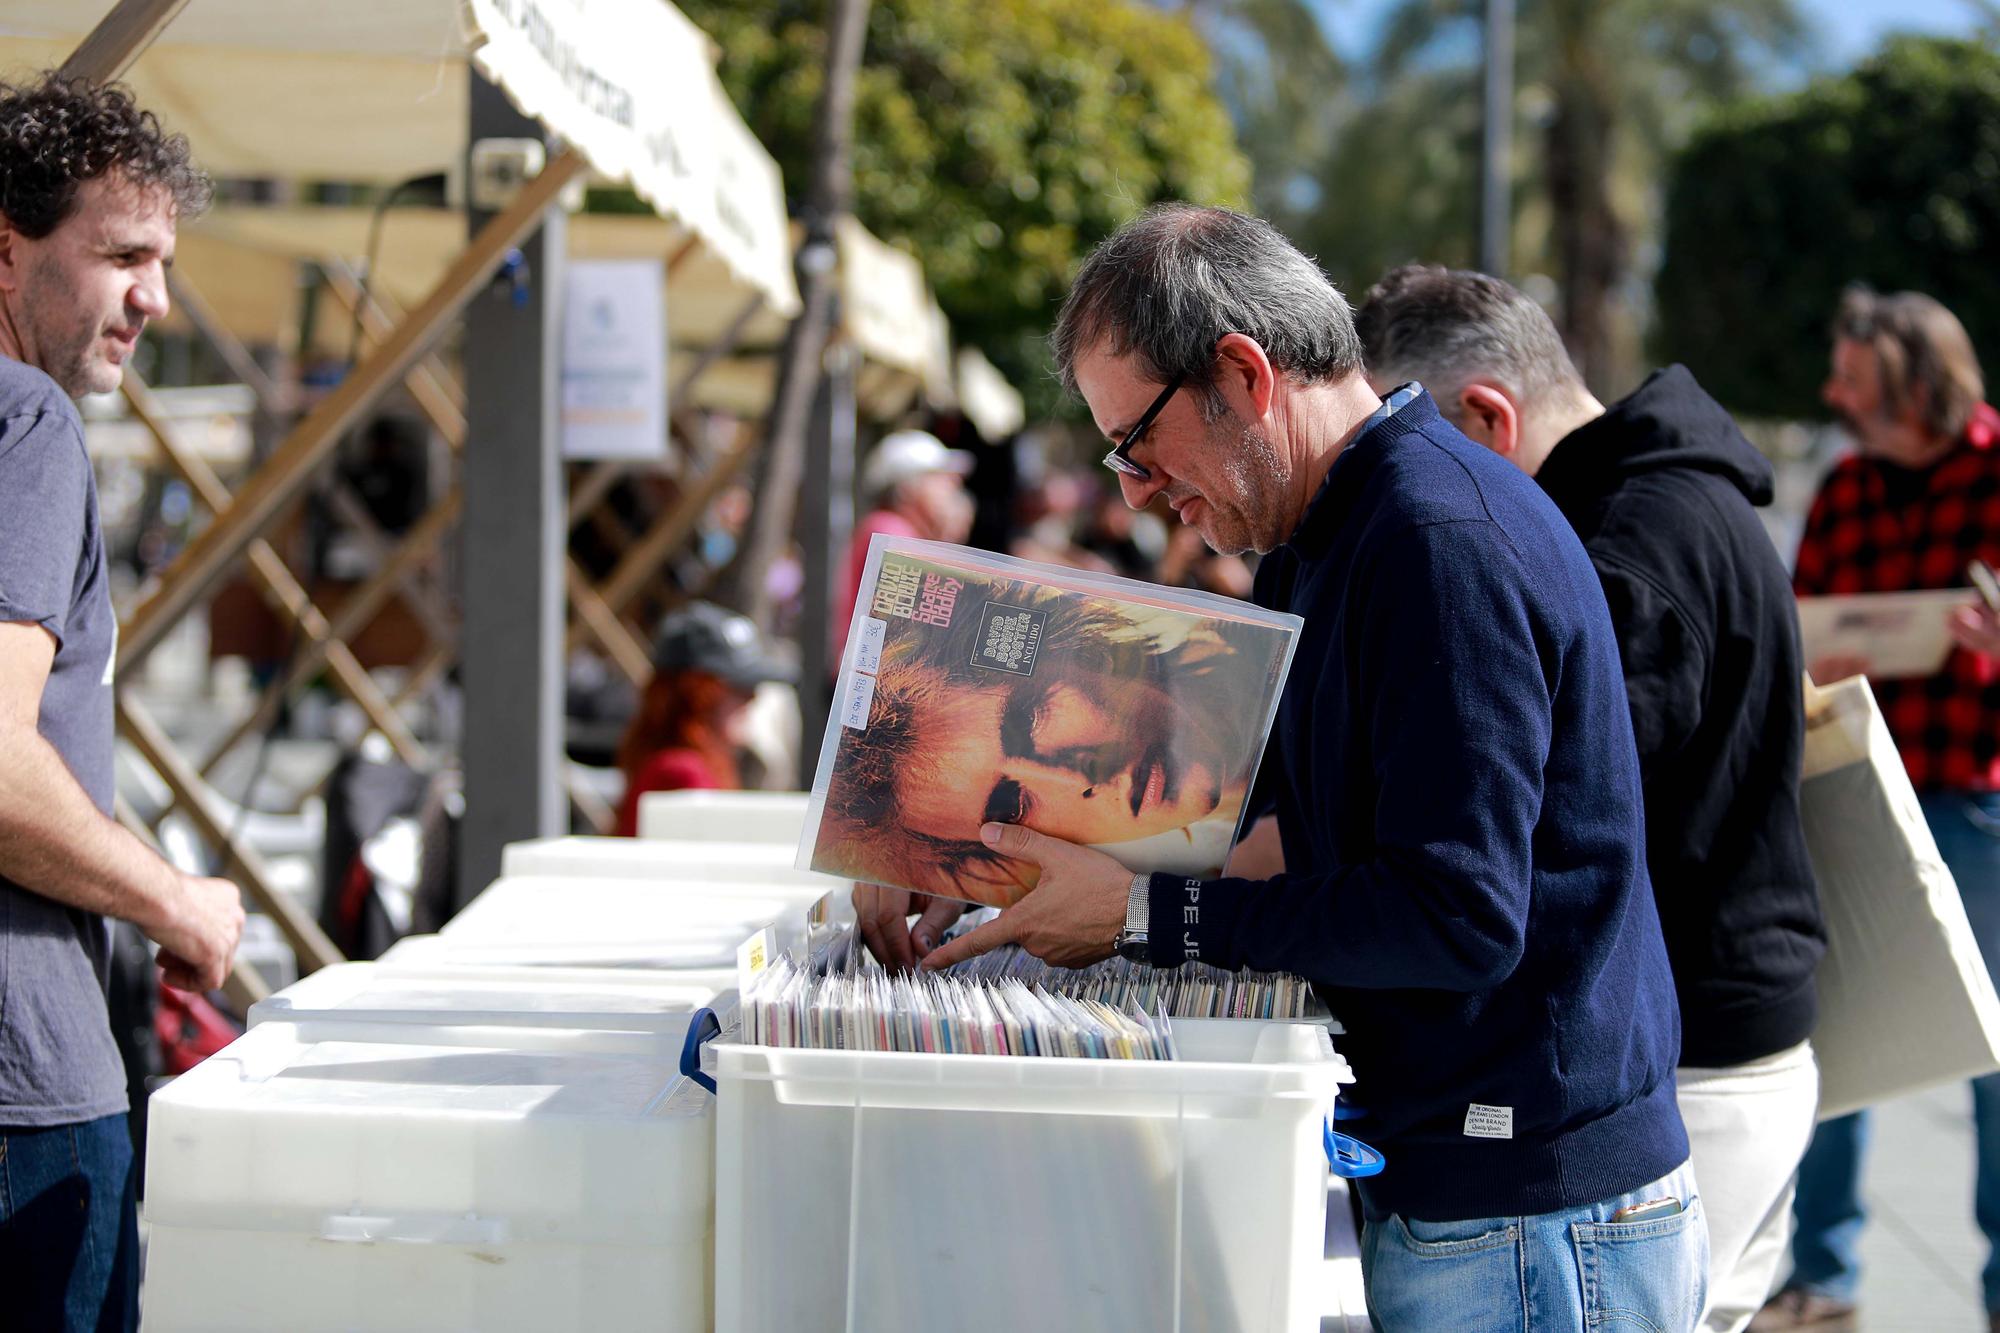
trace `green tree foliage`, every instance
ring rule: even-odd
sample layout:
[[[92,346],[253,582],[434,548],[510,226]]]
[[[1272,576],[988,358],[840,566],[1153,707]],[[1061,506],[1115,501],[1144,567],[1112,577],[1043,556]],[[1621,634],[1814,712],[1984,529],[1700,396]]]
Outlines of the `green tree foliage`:
[[[1685,136],[1702,107],[1751,87],[1763,62],[1796,51],[1803,35],[1793,0],[1519,0],[1516,35],[1513,277],[1541,274],[1553,279],[1558,322],[1586,375],[1606,391],[1623,391],[1636,367],[1644,287],[1635,280],[1654,245],[1655,183],[1668,148]],[[1320,174],[1323,202],[1294,225],[1294,233],[1348,289],[1365,288],[1386,266],[1415,259],[1468,266],[1477,255],[1482,0],[1399,0],[1367,65],[1371,75]]]
[[[854,167],[856,211],[864,226],[917,255],[959,337],[981,347],[1041,407],[1052,399],[1041,343],[1076,264],[1090,247],[1145,205],[1170,197],[1242,206],[1250,177],[1226,112],[1213,93],[1209,52],[1186,20],[1121,0],[873,0],[857,104]],[[750,6],[736,0],[680,0],[682,9],[722,47],[721,73],[729,93],[798,191],[807,179],[813,109],[824,62],[824,0],[783,0]]]
[[[1318,12],[1325,0],[1178,0],[1207,42],[1215,60],[1217,89],[1235,121],[1238,141],[1251,164],[1253,210],[1286,231],[1317,207],[1321,196],[1317,174],[1352,108],[1346,94],[1350,72],[1330,42]]]
[[[1989,376],[2000,370],[2000,110],[2000,52],[1980,41],[1903,37],[1851,73],[1822,79],[1791,95],[1744,100],[1718,112],[1673,163],[1667,197],[1667,255],[1657,281],[1659,351],[1687,363],[1724,402],[1747,415],[1814,416],[1826,365],[1826,330],[1841,289],[1847,282],[1925,291],[1954,309],[1984,354]]]

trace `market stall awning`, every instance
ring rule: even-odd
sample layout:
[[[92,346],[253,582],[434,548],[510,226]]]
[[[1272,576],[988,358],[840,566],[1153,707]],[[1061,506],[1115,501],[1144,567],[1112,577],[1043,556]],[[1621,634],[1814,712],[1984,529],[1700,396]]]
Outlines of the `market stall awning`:
[[[364,207],[218,207],[180,230],[177,267],[226,327],[245,342],[292,347],[298,339],[304,297],[295,272],[298,261],[343,260],[359,271],[365,266],[374,211]],[[723,335],[754,294],[767,298],[739,338],[751,347],[781,339],[787,314],[705,248],[683,255],[686,230],[676,223],[649,216],[582,214],[569,218],[568,247],[572,258],[647,258],[671,261],[667,282],[668,334],[674,345],[701,349]],[[437,208],[395,208],[384,213],[373,267],[372,290],[407,309],[435,283],[464,243],[464,215]],[[308,351],[345,357],[350,339],[348,315],[329,302],[317,308]]]
[[[837,335],[847,340],[864,360],[857,379],[857,396],[864,415],[883,421],[899,415],[919,397],[932,406],[948,407],[956,404],[949,323],[929,288],[920,263],[913,256],[878,239],[850,215],[836,227],[839,303]],[[710,368],[702,388],[712,406],[742,413],[760,412],[774,391],[777,371],[775,355],[756,353],[730,358]]]
[[[126,77],[141,102],[193,142],[199,163],[221,177],[390,184],[429,173],[460,173],[467,145],[468,67],[475,66],[548,129],[581,151],[604,178],[628,182],[653,206],[697,235],[714,256],[785,315],[797,310],[780,174],[720,88],[706,36],[666,0],[348,0],[333,4],[288,0],[195,0],[172,22]],[[0,12],[0,68],[16,75],[60,63],[110,6],[103,0],[11,0]]]

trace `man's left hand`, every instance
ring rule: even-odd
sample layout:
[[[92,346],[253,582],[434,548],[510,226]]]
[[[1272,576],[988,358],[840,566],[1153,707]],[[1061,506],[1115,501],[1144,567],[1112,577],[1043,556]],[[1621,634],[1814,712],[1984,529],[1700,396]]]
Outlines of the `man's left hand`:
[[[1124,924],[1132,872],[1108,855],[1017,826],[986,824],[981,830],[984,843],[1008,857],[1037,865],[1042,872],[1035,888],[995,919],[940,946],[922,960],[925,970],[939,970],[1009,943],[1017,943],[1037,958],[1058,966],[1079,967],[1108,957]]]

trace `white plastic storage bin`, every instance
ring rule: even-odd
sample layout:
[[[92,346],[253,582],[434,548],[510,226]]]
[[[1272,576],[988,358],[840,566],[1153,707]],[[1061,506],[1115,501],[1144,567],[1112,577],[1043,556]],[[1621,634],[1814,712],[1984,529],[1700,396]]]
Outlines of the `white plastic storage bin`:
[[[502,876],[553,875],[751,883],[761,886],[795,886],[811,890],[815,896],[846,889],[851,881],[796,868],[797,845],[714,841],[686,842],[610,837],[569,836],[512,843],[503,850]]]
[[[593,966],[632,966],[656,969],[733,968],[743,941],[768,926],[774,930],[779,947],[790,947],[804,938],[817,891],[809,888],[728,883],[666,882],[637,879],[538,875],[504,878],[494,883],[440,930],[440,938],[465,961]]]
[[[854,1333],[1044,1329],[1299,1333],[1317,1329],[1327,1178],[1323,1123],[1347,1074],[1322,1025],[1234,1020],[1174,1020],[1180,1061],[1158,1062],[781,1049],[717,1043],[706,1058],[718,1083],[716,1316],[721,1333],[844,1329]]]
[[[731,842],[776,845],[795,850],[802,836],[810,793],[788,792],[682,790],[641,794],[638,805],[638,836],[643,839],[664,839],[685,842]]]
[[[345,1037],[405,1040],[416,1030],[426,1042],[520,1046],[527,1038],[516,1029],[530,1029],[539,1046],[620,1049],[676,1061],[693,1012],[707,1006],[727,1015],[735,1010],[733,987],[673,981],[668,974],[597,969],[580,977],[565,968],[563,976],[548,976],[518,969],[467,969],[419,974],[402,967],[363,962],[332,965],[251,1006],[248,1017],[251,1027],[272,1021],[291,1022],[318,1038]]]
[[[149,1244],[143,1315],[148,1333],[494,1330],[707,1329],[713,1099],[664,1060],[585,1051],[509,1050],[423,1042],[316,1040],[299,1025],[266,1021],[153,1096],[146,1177]]]
[[[719,994],[739,984],[736,966],[661,970],[612,965],[598,966],[543,965],[530,962],[486,962],[487,952],[459,953],[437,934],[406,936],[375,960],[381,970],[408,977],[447,980],[473,975],[490,980],[571,981],[588,985],[665,983],[706,988]]]

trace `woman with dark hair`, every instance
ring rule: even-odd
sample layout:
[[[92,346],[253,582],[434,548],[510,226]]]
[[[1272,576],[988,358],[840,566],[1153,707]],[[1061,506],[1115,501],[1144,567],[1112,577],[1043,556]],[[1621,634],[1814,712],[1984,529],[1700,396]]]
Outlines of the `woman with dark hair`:
[[[752,621],[706,602],[695,602],[672,612],[663,620],[654,646],[654,672],[618,747],[616,763],[627,779],[616,832],[627,837],[636,833],[639,796],[649,791],[737,788],[741,785],[738,756],[745,717],[757,686],[768,681],[795,682],[796,670],[771,654]]]

